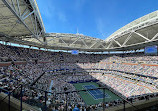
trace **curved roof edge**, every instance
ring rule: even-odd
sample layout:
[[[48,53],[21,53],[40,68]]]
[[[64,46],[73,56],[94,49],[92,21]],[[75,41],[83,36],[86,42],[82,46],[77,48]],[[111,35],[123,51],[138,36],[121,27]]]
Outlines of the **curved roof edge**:
[[[87,39],[99,40],[104,41],[101,39],[97,38],[85,35],[78,33],[74,34],[70,33],[45,33],[45,37],[58,37],[56,36],[60,37],[58,36],[63,37],[79,37]]]
[[[31,4],[33,7],[37,12],[36,15],[37,13],[38,20],[44,33],[45,33],[45,29],[43,21],[38,7],[36,0],[29,0]]]
[[[129,23],[116,31],[107,38],[104,40],[108,42],[109,41],[114,38],[118,35],[119,35],[127,30],[129,30],[142,24],[146,22],[150,21],[154,19],[157,19],[158,17],[158,10],[155,11],[150,13],[135,20]]]
[[[6,34],[0,35],[0,40],[8,42],[21,44],[41,48],[51,49],[58,50],[70,50],[74,49],[82,51],[102,52],[103,51],[121,51],[138,49],[143,48],[147,45],[154,45],[152,44],[158,45],[158,29],[158,16],[158,11],[153,12],[138,19],[126,25],[115,32],[105,40],[88,36],[82,34],[76,33],[78,34],[60,33],[47,33],[46,34],[45,29],[40,12],[37,5],[36,0],[24,0],[27,4],[27,6],[21,6],[25,12],[25,7],[30,6],[31,8],[31,12],[28,7],[28,13],[24,18],[26,19],[22,19],[17,12],[16,14],[14,9],[9,2],[6,2],[6,0],[2,0],[3,2],[7,7],[5,7],[5,12],[2,10],[6,15],[6,11],[11,11],[12,15],[15,19],[16,20],[12,20],[13,24],[19,20],[20,20],[22,24],[21,24],[11,32],[10,31],[8,36],[6,31],[7,36],[3,36]],[[32,19],[33,17],[36,19],[31,22],[31,17]],[[2,27],[0,32],[5,32]],[[6,28],[13,28],[9,26],[11,25],[7,25],[8,27]],[[38,27],[37,28],[37,23],[38,23]],[[38,30],[35,30],[36,27]],[[32,16],[29,18],[28,16]],[[25,33],[23,32],[26,31]]]

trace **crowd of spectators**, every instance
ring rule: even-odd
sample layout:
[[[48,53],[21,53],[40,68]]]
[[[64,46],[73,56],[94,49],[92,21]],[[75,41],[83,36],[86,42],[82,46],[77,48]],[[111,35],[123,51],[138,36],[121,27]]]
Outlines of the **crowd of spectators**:
[[[120,54],[116,55],[100,54],[83,54],[73,55],[69,53],[61,52],[53,52],[37,50],[33,49],[8,46],[0,44],[0,58],[1,62],[7,62],[11,61],[12,65],[8,66],[0,67],[0,87],[9,91],[14,91],[13,96],[20,99],[20,85],[27,86],[23,88],[23,101],[32,105],[35,105],[41,108],[41,110],[44,110],[45,95],[45,91],[49,91],[49,88],[52,87],[52,94],[48,94],[47,101],[47,105],[50,109],[63,111],[68,103],[68,109],[70,110],[74,109],[77,104],[80,109],[86,110],[94,109],[102,107],[102,103],[95,105],[90,106],[86,106],[83,100],[80,95],[76,92],[66,94],[62,94],[66,91],[74,91],[76,90],[72,83],[68,83],[71,81],[82,81],[93,80],[97,79],[102,84],[108,86],[126,98],[131,98],[135,99],[145,94],[149,94],[157,97],[158,89],[157,90],[158,82],[158,78],[153,78],[158,76],[158,66],[147,65],[143,65],[140,63],[149,64],[157,64],[158,60],[158,56],[147,56],[142,53]],[[106,107],[114,106],[123,102],[120,100],[117,100],[106,103]],[[44,72],[46,73],[33,85],[36,89],[31,88],[28,86],[32,83]],[[96,73],[92,72],[88,72],[88,69],[107,69]],[[13,63],[16,61],[23,61],[27,62],[26,64],[16,65]],[[126,64],[123,63],[132,63],[136,65]],[[54,83],[51,86],[51,81]],[[134,74],[128,74],[132,72]],[[37,90],[41,88],[43,90]]]

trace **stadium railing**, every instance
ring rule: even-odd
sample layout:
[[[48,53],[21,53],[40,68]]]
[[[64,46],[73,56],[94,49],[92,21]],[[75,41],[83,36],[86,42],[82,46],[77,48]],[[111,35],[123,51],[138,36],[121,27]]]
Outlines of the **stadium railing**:
[[[40,92],[40,93],[44,95],[43,100],[44,100],[44,104],[43,105],[39,105],[34,103],[34,104],[28,101],[27,103],[31,105],[36,105],[36,106],[41,108],[43,111],[47,111],[48,109],[47,103],[48,99],[48,97],[51,93],[52,94],[54,99],[53,98],[52,102],[54,105],[64,104],[62,103],[55,103],[55,99],[56,95],[62,95],[60,96],[64,95],[66,96],[66,100],[64,101],[66,101],[64,109],[66,109],[63,111],[68,111],[68,104],[71,104],[72,102],[70,99],[67,98],[69,98],[68,95],[75,92],[80,93],[78,92],[85,91],[85,92],[89,90],[103,89],[103,97],[104,95],[103,99],[104,98],[102,102],[102,106],[99,108],[102,109],[104,111],[105,111],[106,108],[105,103],[105,91],[106,87],[101,87],[90,89],[86,90],[88,89],[81,90],[67,91],[66,92],[67,88],[65,91],[65,92],[58,93],[54,91],[52,92],[46,91],[42,89],[37,88],[32,86],[28,86],[27,87],[31,89],[29,90],[36,90]],[[127,103],[131,105],[134,109],[139,109],[136,107],[131,103],[124,98],[122,96],[121,98],[123,102],[122,101],[123,105],[123,108],[121,108],[125,111],[126,105]],[[73,102],[73,103],[77,105],[78,103],[74,101]],[[86,104],[83,105],[87,106]]]
[[[58,93],[54,91],[52,92],[46,91],[42,89],[40,89],[36,87],[28,85],[23,85],[21,84],[20,86],[15,89],[11,91],[5,90],[7,89],[0,88],[0,92],[2,93],[3,91],[6,95],[6,96],[0,100],[0,105],[7,97],[8,99],[8,111],[10,111],[10,97],[12,96],[17,98],[18,100],[19,98],[20,104],[20,111],[21,111],[25,108],[23,108],[23,104],[24,102],[32,106],[32,107],[36,107],[36,109],[40,108],[43,111],[48,111],[48,109],[49,109],[47,104],[48,100],[48,96],[52,95],[53,99],[51,104],[54,104],[54,106],[58,104],[59,106],[60,102],[59,103],[55,103],[55,99],[56,95],[62,95],[60,96],[65,95],[66,97],[66,103],[60,103],[65,105],[65,110],[63,111],[68,111],[68,104],[71,104],[73,102],[75,104],[79,104],[74,102],[76,101],[71,101],[68,96],[70,94],[74,92],[75,92],[79,93],[77,92],[85,91],[85,92],[89,90],[103,89],[103,93],[105,97],[105,90],[108,87],[101,87],[90,89],[86,90],[88,89],[81,90],[67,91],[67,89],[64,90],[66,91],[59,93]],[[30,96],[28,97],[30,98],[26,100],[23,98],[25,95],[24,94],[27,89],[27,92],[30,92],[35,91],[41,94],[42,95],[43,95],[41,99],[42,100],[43,100],[42,104],[40,101],[34,100],[35,97],[33,93],[32,95],[31,93],[26,96]],[[121,108],[125,111],[126,107],[127,103],[128,104],[132,107],[134,108],[132,109],[138,110],[138,107],[137,107],[130,102],[125,98],[124,98],[119,95],[118,95],[122,100],[123,105],[122,103],[123,108]],[[98,108],[101,108],[99,109],[105,111],[106,109],[105,102],[105,98],[104,98],[102,102],[102,106]],[[15,96],[15,91],[18,91],[19,96]],[[86,107],[86,104],[85,105]]]

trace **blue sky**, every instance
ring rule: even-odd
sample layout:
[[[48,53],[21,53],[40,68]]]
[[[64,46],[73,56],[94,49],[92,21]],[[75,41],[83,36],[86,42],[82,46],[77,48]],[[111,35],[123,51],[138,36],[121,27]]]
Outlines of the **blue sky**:
[[[104,39],[120,28],[138,18],[154,11],[158,10],[158,0],[36,0],[43,20],[46,31],[47,32],[52,33],[50,32],[65,33],[71,33],[76,34],[78,28],[78,32],[85,35],[94,37],[102,39]]]

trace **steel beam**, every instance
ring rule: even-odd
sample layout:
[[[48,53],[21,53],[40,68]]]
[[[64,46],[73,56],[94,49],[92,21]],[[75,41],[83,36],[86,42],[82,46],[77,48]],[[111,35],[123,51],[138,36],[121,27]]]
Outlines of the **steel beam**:
[[[112,43],[112,41],[110,41],[110,43],[106,49],[109,49],[111,47]]]
[[[70,46],[77,42],[79,39],[78,37],[76,40],[75,40],[70,44],[68,45]]]
[[[98,41],[96,41],[96,42],[92,44],[89,48],[91,49],[92,47],[98,43]]]
[[[62,41],[66,46],[70,46],[61,38],[58,39],[62,40]]]
[[[153,40],[158,37],[158,33],[151,39],[152,40]]]
[[[32,11],[32,12],[25,16],[24,18],[24,15],[22,19],[24,20],[28,17],[34,13],[34,11]]]
[[[80,39],[87,48],[89,47],[85,42],[84,40],[80,38]]]
[[[149,41],[151,40],[141,34],[137,32],[132,32],[134,33],[148,41]]]
[[[31,30],[25,23],[22,19],[12,7],[7,0],[2,0],[3,2],[10,10],[17,18],[30,32],[34,35],[35,35]]]
[[[19,15],[20,16],[21,16],[21,12],[19,2],[19,0],[16,0],[18,9]]]
[[[124,42],[122,46],[126,46],[124,45],[128,42],[132,35],[132,31],[128,36]]]
[[[122,46],[119,42],[114,39],[112,40],[119,45],[121,48]]]

